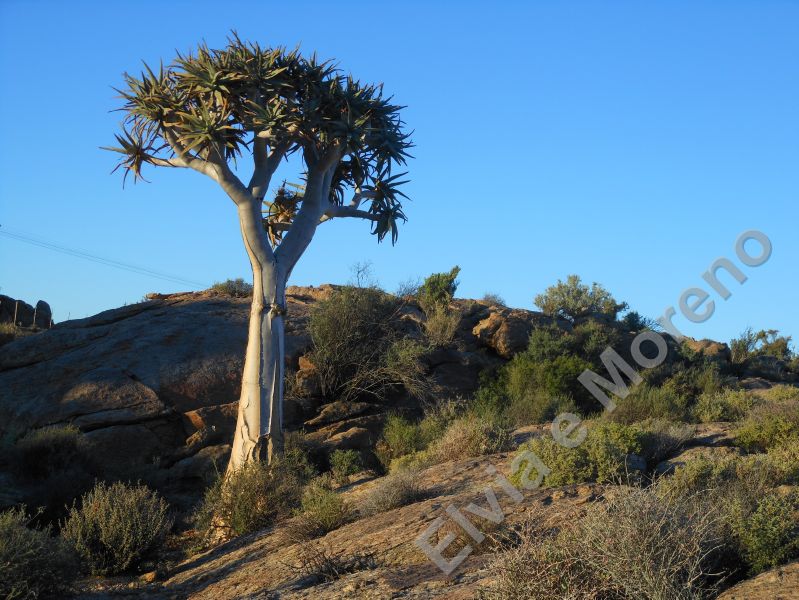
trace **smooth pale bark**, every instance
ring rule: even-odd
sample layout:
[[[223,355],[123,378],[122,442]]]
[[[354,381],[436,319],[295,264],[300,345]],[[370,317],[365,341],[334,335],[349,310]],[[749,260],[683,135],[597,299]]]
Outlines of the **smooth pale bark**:
[[[282,406],[284,367],[285,299],[286,276],[278,266],[266,239],[261,220],[260,203],[249,202],[238,206],[242,235],[251,263],[253,272],[253,293],[248,336],[235,434],[228,470],[234,470],[251,460],[264,460],[271,462],[274,456],[282,451]]]

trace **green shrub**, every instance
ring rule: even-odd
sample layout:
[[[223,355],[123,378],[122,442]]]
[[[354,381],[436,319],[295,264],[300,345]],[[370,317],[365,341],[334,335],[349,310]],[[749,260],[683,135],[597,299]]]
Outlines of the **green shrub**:
[[[541,361],[536,361],[524,353],[520,353],[513,358],[507,366],[507,394],[512,402],[523,402],[525,398],[535,397],[540,394],[553,398],[567,398],[581,399],[585,402],[590,395],[577,379],[585,369],[591,368],[591,364],[575,355],[564,355]]]
[[[650,418],[683,421],[688,418],[689,412],[686,399],[676,394],[672,389],[651,387],[645,384],[641,384],[632,389],[631,393],[626,398],[617,401],[616,409],[607,415],[610,419],[617,422],[629,424],[646,420]]]
[[[82,497],[80,505],[72,508],[62,528],[62,537],[76,549],[93,574],[103,575],[122,572],[133,568],[145,557],[159,546],[171,528],[167,503],[145,486],[116,483],[109,485],[98,483],[93,490]]]
[[[691,400],[698,398],[701,394],[711,394],[722,390],[724,382],[717,364],[703,361],[699,363],[687,365],[679,363],[668,378],[663,382],[662,387],[678,396]]]
[[[253,286],[245,281],[241,278],[234,279],[228,279],[223,282],[215,282],[210,289],[219,294],[237,298],[242,298],[251,297],[253,293]]]
[[[799,555],[799,520],[796,516],[799,504],[795,495],[782,495],[775,493],[770,493],[758,501],[751,513],[744,508],[733,512],[732,529],[740,546],[741,555],[750,567],[750,574],[754,575],[775,566],[783,564]]]
[[[444,346],[450,343],[453,339],[460,321],[460,316],[459,312],[449,309],[446,305],[437,305],[429,309],[424,325],[425,333],[429,342],[435,346]]]
[[[29,527],[27,518],[23,509],[15,509],[0,513],[0,597],[10,600],[20,600],[44,597],[65,597],[79,573],[79,566],[77,558],[71,548],[59,538],[52,537],[49,528],[40,530]]]
[[[419,288],[418,295],[418,301],[425,313],[429,315],[431,311],[437,307],[446,306],[453,298],[458,286],[457,277],[460,271],[459,267],[455,265],[449,272],[443,273],[434,273],[427,277]]]
[[[752,394],[744,390],[737,390],[726,389],[713,393],[702,393],[693,409],[694,417],[704,423],[716,421],[735,421],[741,419],[754,405],[755,399]]]
[[[548,436],[532,439],[521,450],[530,450],[537,455],[550,471],[543,481],[545,485],[552,487],[593,481],[598,482],[612,482],[622,479],[626,474],[628,463],[628,455],[641,453],[641,431],[637,427],[602,421],[596,421],[587,425],[588,433],[583,443],[574,448],[564,447]],[[511,475],[511,481],[519,486],[521,477],[521,469]]]
[[[788,440],[799,435],[799,400],[780,402],[771,402],[758,405],[753,408],[742,422],[736,432],[736,442],[747,450],[754,451],[762,451],[784,443]]]
[[[361,513],[366,516],[384,512],[415,502],[423,497],[423,493],[419,483],[419,472],[412,469],[396,470],[377,482],[374,488],[366,495],[360,508]]]
[[[262,529],[279,518],[288,516],[300,505],[303,487],[315,473],[306,456],[298,449],[286,448],[285,453],[270,466],[258,461],[248,462],[238,470],[225,476],[220,474],[206,492],[203,501],[195,513],[196,527],[208,537],[219,528],[232,535],[241,535]]]
[[[350,520],[350,513],[340,495],[330,489],[328,481],[323,477],[311,481],[303,491],[299,516],[301,527],[306,537],[318,537],[338,528]]]
[[[376,451],[383,464],[388,465],[391,460],[423,449],[426,445],[421,433],[419,425],[400,415],[390,415],[387,419],[380,439],[376,447]]]
[[[780,336],[778,330],[761,330],[755,333],[751,328],[747,328],[739,337],[731,340],[730,345],[733,364],[740,364],[755,356],[770,356],[781,360],[788,361],[794,356],[791,347],[791,336]]]
[[[354,450],[335,450],[330,456],[331,471],[335,481],[341,485],[346,485],[349,481],[349,477],[361,471],[362,469],[361,459],[359,453]]]
[[[779,384],[765,390],[760,391],[760,396],[765,400],[769,402],[776,402],[778,403],[794,401],[799,401],[799,387],[792,385]]]
[[[627,307],[626,302],[618,303],[606,289],[597,283],[593,283],[590,287],[582,283],[580,277],[576,275],[569,275],[565,282],[558,280],[557,284],[546,289],[545,292],[536,296],[534,302],[545,314],[565,318],[572,321],[596,313],[606,316],[614,321],[618,313]]]
[[[392,325],[401,306],[401,301],[377,288],[344,287],[333,291],[329,297],[318,302],[311,311],[309,327],[313,348],[308,358],[316,367],[320,380],[322,391],[327,397],[348,400],[364,395],[383,400],[392,388],[403,386],[412,394],[423,398],[429,386],[419,359],[424,350],[423,345],[408,339],[402,339]]]
[[[572,333],[573,340],[572,344],[577,354],[582,358],[590,362],[598,368],[604,368],[600,356],[608,347],[618,348],[622,342],[622,336],[616,328],[607,324],[594,320],[587,320],[575,326]]]

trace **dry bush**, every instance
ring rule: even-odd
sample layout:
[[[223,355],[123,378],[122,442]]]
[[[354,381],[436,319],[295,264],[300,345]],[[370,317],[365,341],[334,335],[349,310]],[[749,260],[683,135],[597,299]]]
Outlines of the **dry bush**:
[[[428,448],[428,453],[432,464],[496,453],[507,449],[510,443],[510,436],[506,429],[499,426],[472,416],[465,416],[452,421],[439,439],[435,440]]]
[[[693,414],[699,421],[704,423],[716,421],[734,421],[742,418],[752,407],[755,403],[755,398],[749,391],[724,389],[723,390],[711,393],[702,393],[693,409]]]
[[[348,556],[340,554],[334,554],[330,548],[318,543],[307,542],[302,544],[300,548],[299,562],[294,565],[287,565],[295,573],[301,577],[316,582],[329,582],[337,580],[346,575],[358,572],[377,568],[379,563],[375,556],[369,553],[358,553]]]
[[[330,488],[331,480],[326,477],[319,477],[309,483],[303,492],[301,506],[296,518],[291,524],[291,538],[305,540],[323,535],[340,527],[350,521],[352,516],[342,497]]]
[[[252,284],[245,282],[242,277],[235,279],[228,279],[223,282],[216,282],[209,289],[218,294],[238,298],[242,298],[251,297],[253,293],[253,288]]]
[[[102,575],[123,572],[135,566],[145,557],[159,547],[171,528],[172,522],[168,514],[168,504],[146,486],[118,483],[110,485],[100,483],[90,492],[82,497],[80,507],[73,507],[62,528],[62,537],[75,548],[93,574]]]
[[[30,527],[23,508],[0,513],[0,597],[10,600],[20,600],[44,597],[64,597],[79,573],[79,564],[73,550],[59,538],[52,537],[49,529],[35,529]]]
[[[419,473],[415,470],[410,469],[406,470],[400,470],[391,473],[379,481],[369,494],[365,497],[359,510],[364,517],[388,511],[411,503],[421,499],[424,495],[418,481]]]
[[[684,423],[675,423],[665,419],[652,419],[639,424],[641,431],[640,441],[641,445],[641,453],[647,462],[647,465],[651,467],[673,456],[692,439],[695,433],[695,427]]]
[[[549,536],[541,535],[534,523],[528,523],[519,533],[517,545],[496,556],[488,569],[496,575],[495,582],[481,593],[483,598],[497,600],[525,598],[532,600],[568,599],[669,600],[693,600],[712,597],[721,541],[718,516],[694,498],[664,500],[650,489],[622,488],[603,504],[592,506],[584,518]]]
[[[437,305],[429,309],[424,324],[425,333],[430,343],[436,346],[445,346],[453,340],[455,333],[460,322],[461,315],[457,311],[449,309],[447,305]]]

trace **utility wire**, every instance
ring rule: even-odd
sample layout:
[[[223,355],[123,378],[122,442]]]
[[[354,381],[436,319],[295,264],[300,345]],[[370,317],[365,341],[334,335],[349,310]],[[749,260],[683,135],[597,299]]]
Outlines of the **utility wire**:
[[[0,229],[0,235],[22,242],[48,249],[57,252],[118,269],[167,281],[178,283],[200,289],[206,289],[208,285],[150,269],[99,256],[86,250],[71,248],[40,238],[33,236],[29,233],[17,230],[9,230],[4,227]]]

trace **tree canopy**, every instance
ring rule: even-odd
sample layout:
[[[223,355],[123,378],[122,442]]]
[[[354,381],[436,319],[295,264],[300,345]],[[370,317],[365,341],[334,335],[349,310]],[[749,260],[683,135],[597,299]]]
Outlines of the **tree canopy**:
[[[211,49],[202,43],[194,53],[181,54],[169,65],[153,69],[146,65],[139,77],[125,73],[126,88],[118,90],[124,100],[125,119],[113,150],[124,155],[117,167],[141,180],[144,166],[192,168],[218,181],[234,201],[264,200],[270,178],[282,159],[300,152],[305,168],[303,185],[292,191],[282,187],[273,200],[264,203],[264,220],[272,247],[276,247],[301,213],[307,185],[324,189],[329,203],[314,225],[334,217],[359,217],[371,221],[379,241],[389,234],[393,243],[398,238],[397,221],[406,219],[402,206],[402,174],[392,174],[392,166],[404,165],[411,143],[399,114],[401,108],[383,95],[382,85],[364,84],[343,73],[329,61],[303,57],[297,49],[263,48],[256,43],[244,43],[234,33],[224,49]],[[246,187],[235,174],[236,161],[246,152],[252,154],[255,169]],[[354,196],[345,204],[349,191]],[[359,208],[367,200],[366,211]]]

